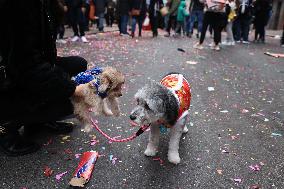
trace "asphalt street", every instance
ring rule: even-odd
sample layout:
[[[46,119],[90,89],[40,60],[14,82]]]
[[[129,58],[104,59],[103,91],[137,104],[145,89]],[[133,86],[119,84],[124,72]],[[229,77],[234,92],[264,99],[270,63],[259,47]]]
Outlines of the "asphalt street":
[[[284,53],[284,49],[279,46],[279,40],[272,37],[267,37],[267,44],[238,44],[232,47],[223,47],[220,52],[213,51],[207,46],[212,40],[209,36],[205,41],[205,50],[193,50],[193,45],[197,42],[197,38],[166,38],[161,35],[157,38],[153,39],[150,32],[143,33],[143,37],[134,39],[119,36],[117,32],[108,32],[103,34],[88,35],[89,43],[84,44],[80,42],[63,44],[58,44],[58,54],[62,56],[78,55],[87,59],[90,67],[97,66],[114,66],[124,73],[126,77],[126,81],[121,99],[122,116],[116,118],[96,117],[101,128],[111,136],[127,137],[139,129],[130,125],[129,120],[129,114],[135,103],[133,97],[137,90],[151,80],[159,81],[166,74],[170,72],[178,72],[183,73],[190,83],[192,92],[191,106],[188,124],[189,132],[182,136],[180,147],[181,164],[177,165],[170,164],[167,159],[167,154],[169,134],[164,132],[161,136],[159,152],[155,158],[146,157],[143,153],[147,145],[148,131],[133,141],[125,143],[111,143],[95,130],[89,133],[82,132],[80,125],[76,120],[71,119],[78,124],[72,133],[65,135],[53,135],[43,130],[33,137],[42,145],[41,150],[33,154],[14,158],[6,157],[0,152],[0,188],[7,189],[44,189],[66,188],[79,162],[80,156],[84,151],[97,150],[100,154],[91,178],[86,188],[108,189],[129,188],[137,189],[148,188],[178,189],[259,188],[265,189],[276,188],[284,188],[284,59],[267,56],[264,52]],[[50,176],[44,174],[46,167],[54,171]],[[184,52],[177,50],[181,48]]]

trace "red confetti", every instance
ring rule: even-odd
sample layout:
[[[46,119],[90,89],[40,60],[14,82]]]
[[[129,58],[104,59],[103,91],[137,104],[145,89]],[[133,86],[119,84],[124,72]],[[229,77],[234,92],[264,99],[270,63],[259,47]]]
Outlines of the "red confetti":
[[[52,169],[47,166],[45,166],[44,175],[48,177],[50,177],[52,175],[53,171]]]

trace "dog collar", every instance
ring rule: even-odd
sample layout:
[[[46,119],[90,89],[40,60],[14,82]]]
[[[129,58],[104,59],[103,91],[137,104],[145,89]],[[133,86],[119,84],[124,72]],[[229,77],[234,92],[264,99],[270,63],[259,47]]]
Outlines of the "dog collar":
[[[105,98],[107,95],[107,91],[110,89],[108,89],[104,92],[103,93],[99,92],[98,87],[99,89],[100,84],[101,84],[99,75],[103,72],[102,68],[98,67],[95,67],[95,68],[88,70],[85,71],[80,73],[72,79],[77,85],[77,86],[81,84],[85,84],[91,82],[91,81],[95,81],[96,82],[92,82],[92,87],[93,85],[96,89],[96,94],[100,96],[101,98]]]

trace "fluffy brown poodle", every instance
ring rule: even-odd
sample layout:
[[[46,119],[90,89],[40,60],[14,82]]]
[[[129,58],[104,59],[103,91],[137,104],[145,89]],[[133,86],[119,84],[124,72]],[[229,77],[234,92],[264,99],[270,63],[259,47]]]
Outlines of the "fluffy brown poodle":
[[[125,78],[123,74],[112,67],[106,67],[101,69],[101,73],[97,74],[94,79],[87,83],[83,84],[83,95],[79,97],[74,95],[71,99],[74,107],[74,113],[81,123],[85,125],[84,130],[86,132],[90,132],[92,127],[90,123],[90,113],[94,113],[94,115],[118,116],[120,115],[120,111],[118,97],[122,96],[122,86],[125,82]]]

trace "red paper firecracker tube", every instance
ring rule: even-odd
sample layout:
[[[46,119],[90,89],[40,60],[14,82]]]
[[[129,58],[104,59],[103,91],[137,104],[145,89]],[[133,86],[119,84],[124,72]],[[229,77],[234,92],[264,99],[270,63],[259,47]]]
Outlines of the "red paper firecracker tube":
[[[69,183],[71,186],[84,187],[84,183],[85,185],[89,180],[94,169],[94,167],[99,155],[98,152],[94,151],[87,151],[89,152],[84,152],[80,160],[80,162],[75,172],[74,173],[73,177]]]

